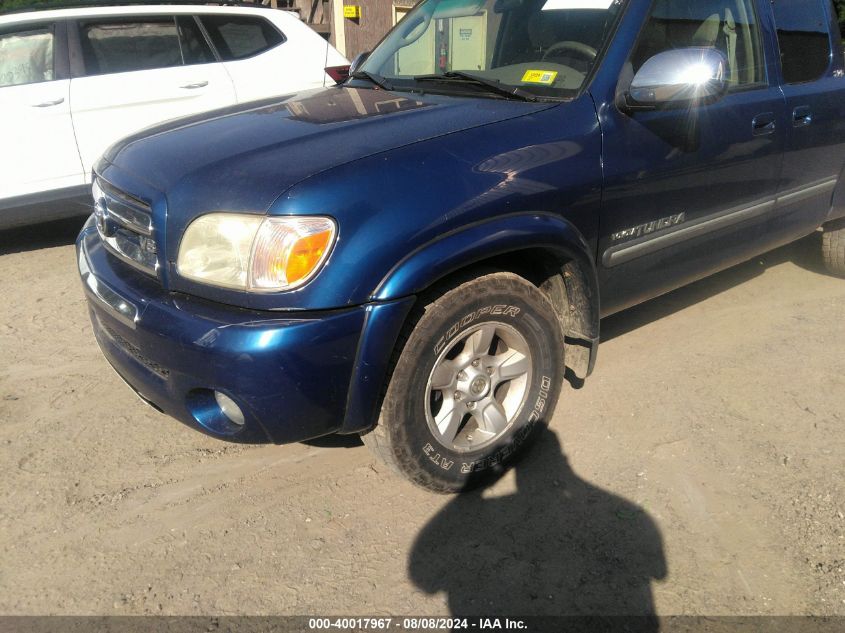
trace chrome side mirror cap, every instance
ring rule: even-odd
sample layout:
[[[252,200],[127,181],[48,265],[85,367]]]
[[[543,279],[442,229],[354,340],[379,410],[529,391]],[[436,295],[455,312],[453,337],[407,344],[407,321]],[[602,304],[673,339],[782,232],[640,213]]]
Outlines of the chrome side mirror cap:
[[[713,48],[700,48],[696,47],[670,50],[659,53],[646,61],[635,75],[628,89],[625,93],[624,105],[630,110],[656,109],[680,107],[717,101],[728,91],[728,60],[722,52]]]

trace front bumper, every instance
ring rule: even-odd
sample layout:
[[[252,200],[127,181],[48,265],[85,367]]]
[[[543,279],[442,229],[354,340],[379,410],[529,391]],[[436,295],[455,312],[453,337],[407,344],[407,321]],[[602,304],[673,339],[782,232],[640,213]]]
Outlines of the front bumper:
[[[162,289],[156,281],[124,265],[106,252],[95,229],[87,224],[77,240],[77,256],[95,336],[106,359],[123,379],[149,404],[186,424],[209,435],[236,442],[295,442],[339,431],[353,431],[371,424],[369,419],[348,420],[347,403],[374,402],[380,385],[371,384],[373,359],[360,358],[373,334],[364,332],[366,323],[372,320],[374,306],[361,306],[341,310],[314,312],[272,312],[248,310],[208,302]],[[213,395],[216,390],[234,400],[243,412],[244,425],[234,424],[223,414]],[[406,306],[374,321],[391,323],[390,331],[398,331],[396,320],[404,318]],[[355,403],[358,418],[373,414]],[[377,351],[387,366],[386,348]],[[363,395],[358,382],[369,382]],[[359,366],[366,367],[366,377],[360,377]]]

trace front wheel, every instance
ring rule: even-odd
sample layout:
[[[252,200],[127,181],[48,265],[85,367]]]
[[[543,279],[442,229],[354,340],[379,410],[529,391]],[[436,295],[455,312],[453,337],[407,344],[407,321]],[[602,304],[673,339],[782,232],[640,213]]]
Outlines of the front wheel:
[[[537,426],[550,418],[558,397],[563,374],[563,341],[558,318],[548,298],[527,280],[510,273],[491,273],[444,288],[417,311],[400,340],[400,347],[376,428],[364,436],[365,443],[383,459],[418,485],[439,492],[460,491],[480,482],[501,469],[529,439]]]

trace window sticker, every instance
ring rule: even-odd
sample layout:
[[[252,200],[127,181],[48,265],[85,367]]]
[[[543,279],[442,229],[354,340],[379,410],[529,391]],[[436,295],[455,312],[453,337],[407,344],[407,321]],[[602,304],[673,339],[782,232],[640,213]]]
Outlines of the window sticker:
[[[547,0],[541,10],[566,10],[589,9],[595,9],[608,10],[615,0]]]
[[[524,83],[530,83],[546,85],[552,85],[557,77],[558,71],[533,70],[527,70],[521,80]]]

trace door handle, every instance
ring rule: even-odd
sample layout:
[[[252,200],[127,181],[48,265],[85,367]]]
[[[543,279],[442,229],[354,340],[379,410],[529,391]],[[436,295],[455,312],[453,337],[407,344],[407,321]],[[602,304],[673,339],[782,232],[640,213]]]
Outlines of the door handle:
[[[42,108],[47,107],[58,105],[64,102],[66,100],[63,98],[57,98],[59,99],[50,100],[36,104],[32,104],[32,107]]]
[[[772,134],[776,129],[775,113],[768,112],[757,115],[752,121],[752,134],[756,136]]]
[[[202,88],[207,86],[209,82],[206,80],[200,81],[180,86],[180,88],[184,89],[188,89],[190,90],[195,89]]]
[[[812,122],[813,118],[811,110],[809,106],[798,106],[793,111],[793,127],[804,127],[810,125]]]

